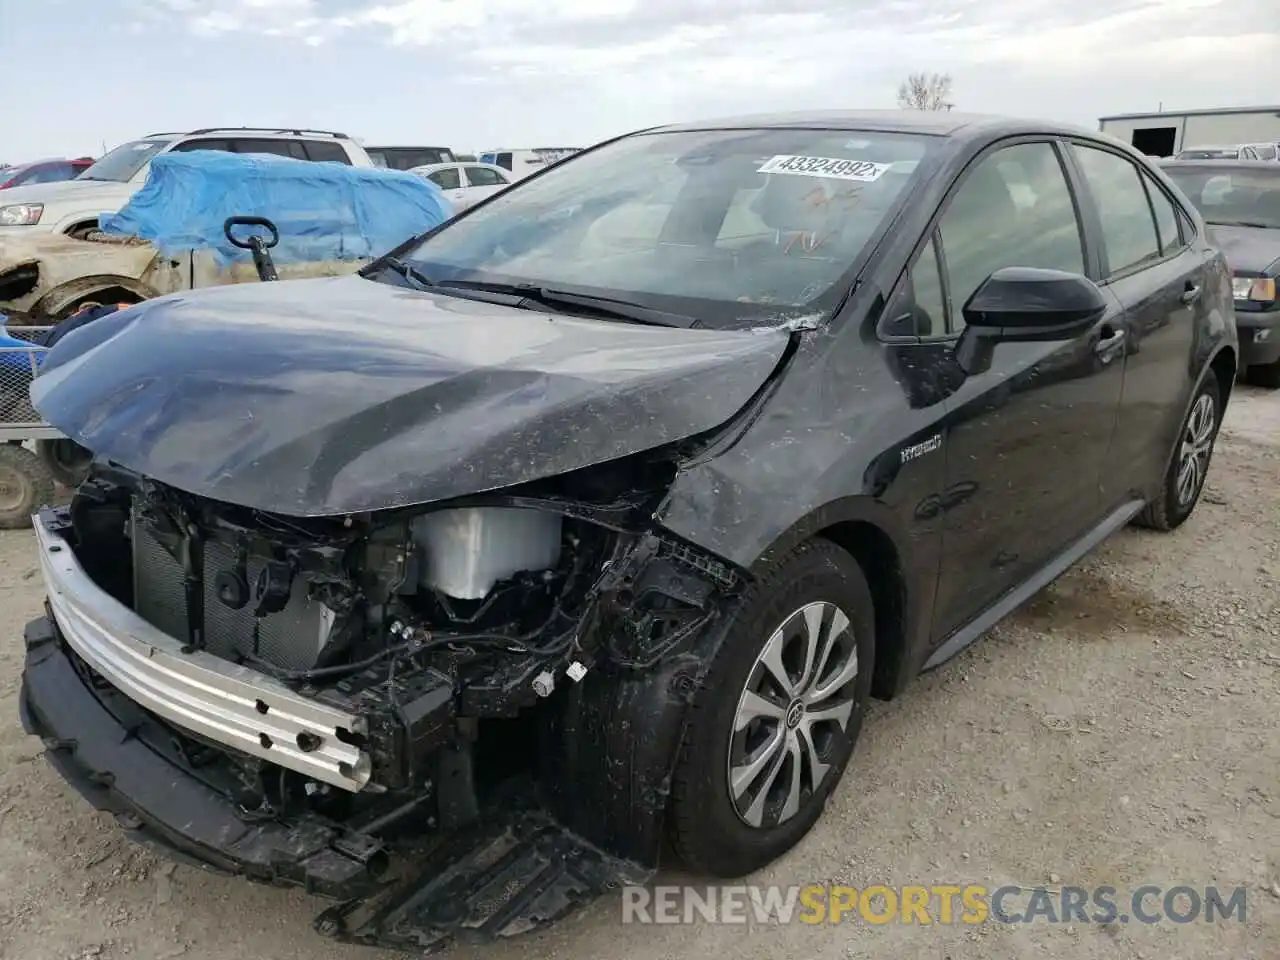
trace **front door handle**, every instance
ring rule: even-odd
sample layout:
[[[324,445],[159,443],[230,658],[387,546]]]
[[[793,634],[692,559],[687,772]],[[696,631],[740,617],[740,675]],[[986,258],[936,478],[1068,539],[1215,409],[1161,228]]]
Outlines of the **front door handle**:
[[[1124,330],[1113,332],[1108,332],[1112,329],[1108,327],[1103,330],[1103,337],[1095,344],[1094,349],[1095,353],[1103,356],[1107,356],[1124,342],[1126,335]]]
[[[1187,287],[1180,296],[1180,299],[1183,304],[1190,304],[1198,300],[1201,294],[1202,290],[1201,286],[1188,283]]]

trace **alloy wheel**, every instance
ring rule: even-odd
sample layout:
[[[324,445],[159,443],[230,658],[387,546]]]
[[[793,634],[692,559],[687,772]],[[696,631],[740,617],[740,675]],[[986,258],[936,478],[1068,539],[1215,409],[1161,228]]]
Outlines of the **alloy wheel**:
[[[830,773],[839,738],[844,738],[855,706],[854,689],[859,670],[856,643],[849,617],[832,602],[812,602],[791,613],[770,636],[752,668],[738,702],[729,742],[727,773],[730,799],[738,816],[752,828],[773,828],[791,819],[818,790]]]
[[[1197,398],[1188,417],[1182,441],[1179,448],[1179,463],[1176,487],[1179,506],[1185,508],[1194,502],[1204,484],[1211,456],[1216,424],[1216,406],[1212,396],[1206,392]]]

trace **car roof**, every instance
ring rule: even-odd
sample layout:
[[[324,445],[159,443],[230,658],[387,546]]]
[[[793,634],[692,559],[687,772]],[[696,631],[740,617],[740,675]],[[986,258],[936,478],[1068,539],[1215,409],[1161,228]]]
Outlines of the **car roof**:
[[[149,134],[137,139],[158,139],[162,138],[175,139],[194,136],[203,136],[213,134],[228,134],[240,136],[250,135],[260,139],[287,138],[291,139],[306,138],[345,140],[352,139],[345,134],[339,132],[301,128],[230,126],[228,127],[210,127],[194,129],[189,131],[166,131]]]
[[[1101,138],[1097,131],[1068,124],[995,115],[945,111],[897,110],[831,110],[785,113],[754,114],[668,125],[639,132],[666,132],[741,128],[820,129],[878,132],[897,132],[967,139],[976,139],[1025,133],[1082,136],[1097,140]]]
[[[1242,149],[1240,144],[1198,144],[1184,147],[1178,152],[1207,151],[1229,151]]]

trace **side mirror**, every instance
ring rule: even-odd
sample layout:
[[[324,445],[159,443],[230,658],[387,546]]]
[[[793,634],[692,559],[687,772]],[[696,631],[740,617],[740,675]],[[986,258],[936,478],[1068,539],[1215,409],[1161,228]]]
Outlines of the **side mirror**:
[[[1021,267],[1006,267],[994,272],[975,291],[963,308],[966,326],[956,347],[956,361],[966,374],[971,375],[989,370],[995,345],[1001,342],[1037,342],[1070,340],[1090,330],[1105,313],[1107,298],[1096,285],[1083,275],[1055,270]]]

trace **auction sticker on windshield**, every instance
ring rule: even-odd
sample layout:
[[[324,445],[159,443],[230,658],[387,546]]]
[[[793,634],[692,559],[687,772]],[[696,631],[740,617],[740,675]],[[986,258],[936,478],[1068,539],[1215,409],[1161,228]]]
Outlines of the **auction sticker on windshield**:
[[[833,158],[792,155],[778,155],[769,159],[757,172],[767,174],[785,174],[831,178],[862,182],[871,182],[877,180],[890,168],[891,164]]]

